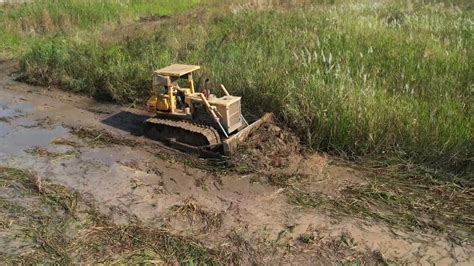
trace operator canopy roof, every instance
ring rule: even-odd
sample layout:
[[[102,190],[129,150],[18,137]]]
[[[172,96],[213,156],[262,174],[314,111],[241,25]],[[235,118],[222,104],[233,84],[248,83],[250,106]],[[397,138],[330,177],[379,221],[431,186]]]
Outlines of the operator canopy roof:
[[[166,67],[155,71],[155,73],[161,75],[166,76],[179,77],[190,73],[199,69],[200,69],[200,66],[194,65],[173,64],[171,65]]]

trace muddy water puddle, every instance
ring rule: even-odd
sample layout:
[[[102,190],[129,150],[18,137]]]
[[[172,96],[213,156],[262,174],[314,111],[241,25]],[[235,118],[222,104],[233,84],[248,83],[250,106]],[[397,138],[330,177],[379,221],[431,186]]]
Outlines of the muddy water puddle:
[[[12,118],[24,115],[30,113],[33,109],[32,105],[25,102],[21,100],[11,101],[9,102],[3,99],[0,99],[0,118]]]
[[[0,130],[4,130],[0,134],[0,159],[15,155],[22,152],[27,149],[35,147],[45,147],[54,139],[67,133],[66,129],[60,126],[56,126],[51,129],[35,128],[23,128],[19,130],[13,129],[14,125],[0,127]]]
[[[0,100],[0,160],[10,157],[22,152],[27,149],[34,147],[45,147],[54,139],[67,133],[67,129],[59,125],[51,125],[47,127],[38,127],[39,122],[25,117],[33,112],[33,107],[29,104],[22,101],[12,101]]]

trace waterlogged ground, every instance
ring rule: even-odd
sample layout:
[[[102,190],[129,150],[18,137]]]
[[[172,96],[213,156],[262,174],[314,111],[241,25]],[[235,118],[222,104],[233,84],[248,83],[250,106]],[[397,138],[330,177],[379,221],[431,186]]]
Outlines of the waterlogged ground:
[[[384,213],[367,217],[326,207],[329,202],[345,199],[343,204],[352,204],[344,194],[346,190],[373,185],[366,172],[338,163],[329,156],[274,149],[262,157],[266,143],[256,145],[238,158],[248,164],[203,161],[177,152],[145,139],[140,134],[140,123],[146,116],[139,111],[115,105],[99,103],[85,97],[70,94],[51,88],[35,87],[14,81],[11,74],[16,68],[16,62],[2,62],[0,68],[0,201],[0,260],[14,262],[147,262],[151,263],[194,262],[243,263],[326,264],[330,262],[397,263],[448,264],[473,265],[474,251],[470,237],[472,222],[461,229],[435,230],[431,223],[412,226],[384,221]],[[265,127],[280,143],[279,148],[290,142],[279,127]],[[317,195],[318,201],[300,195]]]

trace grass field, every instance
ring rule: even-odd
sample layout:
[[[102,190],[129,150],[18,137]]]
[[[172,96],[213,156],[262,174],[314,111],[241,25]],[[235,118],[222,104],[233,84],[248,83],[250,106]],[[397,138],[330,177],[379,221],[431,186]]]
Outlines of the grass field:
[[[138,20],[143,16],[168,15],[194,6],[197,1],[144,1],[134,1],[124,5],[114,1],[68,1],[52,5],[50,1],[38,1],[34,4],[7,8],[2,14],[0,35],[4,54],[13,53],[20,56],[24,81],[42,85],[54,85],[100,99],[141,104],[146,96],[151,70],[175,62],[203,65],[204,70],[198,78],[209,77],[214,81],[225,84],[232,93],[243,96],[245,115],[254,116],[271,111],[300,136],[308,147],[333,153],[373,159],[386,163],[392,161],[421,164],[471,179],[473,174],[474,141],[473,137],[474,67],[473,7],[468,1],[306,1],[283,8],[285,1],[275,6],[238,4],[227,5],[209,4],[209,8],[189,12],[159,23],[154,30],[117,39],[102,29]]]
[[[9,263],[69,263],[79,261],[88,263],[205,264],[257,264],[277,261],[281,264],[334,263],[365,265],[428,264],[469,263],[472,257],[474,156],[473,121],[474,85],[473,48],[474,5],[468,0],[182,0],[38,0],[25,4],[0,6],[0,104],[7,114],[0,122],[10,136],[0,139],[0,146],[22,145],[22,132],[43,132],[60,125],[69,131],[46,146],[32,146],[7,159],[0,168],[0,260]],[[117,105],[103,104],[57,91],[12,82],[11,73],[16,67],[16,60],[20,61],[21,71],[12,75],[22,81],[37,85],[56,87],[103,101],[113,101],[127,106],[142,107],[146,98],[152,70],[175,62],[202,65],[204,69],[195,76],[198,86],[208,76],[215,87],[221,82],[234,94],[243,96],[244,114],[250,119],[269,111],[276,113],[278,125],[265,125],[260,134],[251,136],[235,156],[221,160],[205,160],[163,149],[134,136],[123,136],[104,121],[119,114]],[[20,101],[32,106],[32,115],[8,117],[9,107],[20,114]],[[39,124],[28,124],[32,118]]]
[[[143,0],[125,1],[103,0],[98,1],[88,0],[65,0],[61,1],[41,0],[35,0],[30,3],[17,5],[5,5],[0,11],[0,54],[9,55],[16,55],[20,54],[34,41],[38,39],[48,39],[69,34],[73,35],[80,31],[97,31],[112,25],[118,25],[152,16],[169,16],[181,11],[186,10],[198,4],[200,0],[182,0],[178,1],[166,0]]]

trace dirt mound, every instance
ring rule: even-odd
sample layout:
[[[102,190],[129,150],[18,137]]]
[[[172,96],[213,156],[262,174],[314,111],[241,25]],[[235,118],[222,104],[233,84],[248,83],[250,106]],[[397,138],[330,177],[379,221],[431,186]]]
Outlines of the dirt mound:
[[[263,126],[251,135],[247,141],[240,147],[238,153],[231,159],[235,170],[241,174],[253,174],[253,181],[272,184],[282,187],[289,187],[295,181],[302,183],[313,192],[322,193],[333,197],[339,195],[340,191],[349,186],[356,185],[360,185],[365,183],[364,179],[354,172],[348,170],[347,168],[339,166],[327,155],[309,151],[301,142],[299,138],[289,130],[279,125],[270,123]]]
[[[244,172],[252,170],[256,170],[259,172],[266,172],[273,171],[276,169],[283,169],[288,168],[293,164],[300,161],[305,154],[305,150],[297,136],[288,130],[281,127],[275,124],[266,124],[251,135],[249,137],[247,141],[239,147],[239,151],[237,153],[232,159],[233,164],[241,171]]]

